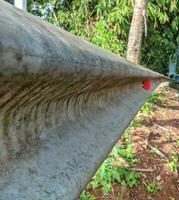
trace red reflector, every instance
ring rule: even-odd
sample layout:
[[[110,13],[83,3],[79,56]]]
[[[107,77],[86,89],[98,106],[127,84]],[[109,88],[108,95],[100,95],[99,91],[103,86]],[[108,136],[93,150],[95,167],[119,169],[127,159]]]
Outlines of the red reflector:
[[[146,90],[150,90],[151,86],[151,80],[146,80],[142,82],[142,87]]]

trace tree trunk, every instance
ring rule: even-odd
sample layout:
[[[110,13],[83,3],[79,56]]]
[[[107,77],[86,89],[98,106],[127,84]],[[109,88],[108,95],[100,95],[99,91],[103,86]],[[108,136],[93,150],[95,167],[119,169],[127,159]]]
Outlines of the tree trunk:
[[[128,42],[127,55],[127,59],[135,63],[139,63],[140,62],[141,46],[142,42],[142,38],[144,19],[144,14],[146,9],[147,1],[148,0],[136,0],[135,7],[134,6],[133,16],[130,28]]]

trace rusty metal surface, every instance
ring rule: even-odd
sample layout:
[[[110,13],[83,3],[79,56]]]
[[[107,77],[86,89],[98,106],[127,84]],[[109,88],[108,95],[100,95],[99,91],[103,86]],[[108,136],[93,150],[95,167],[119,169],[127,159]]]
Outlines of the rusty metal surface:
[[[0,0],[0,170],[0,199],[28,200],[53,199],[68,200],[75,199],[88,182],[94,173],[116,142],[147,97],[161,81],[162,76],[138,65],[132,63],[118,56],[89,43],[32,15],[18,9]],[[152,79],[152,87],[148,92],[142,88],[142,80]]]

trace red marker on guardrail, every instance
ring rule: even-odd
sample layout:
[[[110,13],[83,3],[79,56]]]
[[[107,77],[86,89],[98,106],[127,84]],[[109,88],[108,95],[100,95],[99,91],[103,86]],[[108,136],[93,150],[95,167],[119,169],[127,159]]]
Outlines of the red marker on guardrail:
[[[150,90],[151,86],[151,80],[144,80],[142,83],[142,87],[146,90]]]

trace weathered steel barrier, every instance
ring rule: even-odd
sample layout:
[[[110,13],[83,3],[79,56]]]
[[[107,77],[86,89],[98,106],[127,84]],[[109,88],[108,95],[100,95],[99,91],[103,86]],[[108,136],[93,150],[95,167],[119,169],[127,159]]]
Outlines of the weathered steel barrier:
[[[0,0],[0,170],[0,200],[27,200],[52,199],[68,200],[75,199],[83,189],[117,141],[148,96],[161,81],[162,76],[138,65],[132,63],[120,57],[87,42],[30,14],[16,8]],[[143,88],[142,83],[148,80],[152,82],[151,89],[147,84],[147,90]]]

